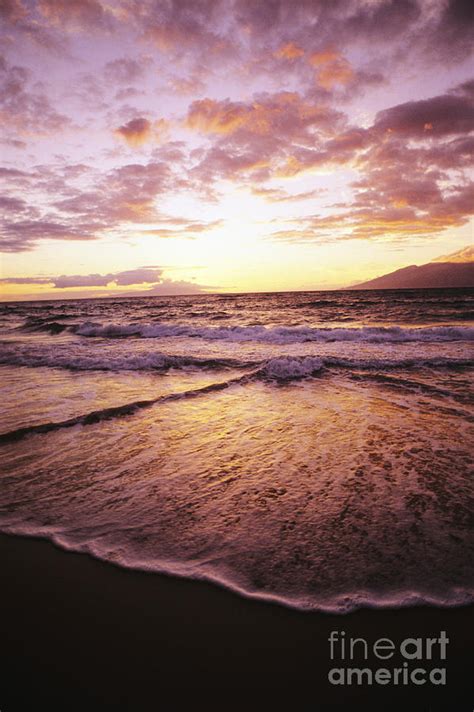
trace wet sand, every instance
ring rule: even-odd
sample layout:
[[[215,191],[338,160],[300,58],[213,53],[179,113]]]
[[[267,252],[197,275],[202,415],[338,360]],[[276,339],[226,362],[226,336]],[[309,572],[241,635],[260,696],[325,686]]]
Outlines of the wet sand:
[[[2,582],[1,616],[2,680],[0,688],[0,709],[4,712],[41,709],[122,710],[171,710],[190,709],[202,702],[206,709],[268,709],[284,701],[290,710],[355,709],[472,710],[473,692],[472,666],[474,635],[474,606],[446,609],[422,607],[393,610],[361,610],[344,616],[321,613],[303,613],[259,601],[246,599],[210,584],[121,569],[86,556],[63,551],[47,541],[0,535]],[[328,638],[331,631],[345,631],[347,637],[363,637],[372,643],[382,636],[399,642],[406,637],[437,636],[444,629],[450,641],[447,650],[447,685],[369,686],[332,686],[326,677],[331,666]],[[393,657],[392,667],[402,662]],[[352,664],[364,668],[363,661]]]

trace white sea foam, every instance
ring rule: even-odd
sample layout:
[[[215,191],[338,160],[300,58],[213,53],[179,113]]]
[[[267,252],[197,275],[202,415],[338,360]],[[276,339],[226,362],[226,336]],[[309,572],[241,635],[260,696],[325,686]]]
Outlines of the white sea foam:
[[[39,527],[28,525],[9,525],[1,524],[0,531],[12,535],[48,539],[66,551],[89,554],[96,558],[123,568],[212,583],[247,598],[278,604],[285,607],[308,612],[318,611],[341,615],[365,608],[381,609],[386,608],[401,608],[426,605],[447,608],[465,606],[474,603],[474,588],[455,586],[449,587],[442,592],[418,589],[401,589],[387,593],[371,589],[351,589],[341,592],[314,597],[305,592],[300,595],[280,594],[256,590],[232,578],[225,569],[220,570],[218,562],[210,564],[203,569],[198,563],[191,561],[187,562],[165,559],[148,560],[131,557],[111,551],[108,546],[104,544],[99,531],[97,539],[82,543],[72,539],[58,527]]]
[[[380,343],[429,342],[474,341],[474,327],[448,326],[409,328],[396,327],[320,328],[281,326],[270,328],[262,326],[210,327],[195,327],[183,324],[103,324],[87,322],[74,328],[75,333],[89,337],[117,338],[135,336],[145,338],[167,338],[178,337],[199,338],[207,340],[220,340],[240,342],[251,341],[281,344],[289,343],[342,341]]]
[[[68,343],[57,345],[53,342],[42,343],[0,342],[0,364],[29,367],[43,367],[67,369],[75,371],[158,371],[165,372],[169,370],[210,370],[230,368],[245,369],[260,369],[258,374],[269,379],[281,379],[302,378],[312,376],[323,368],[386,370],[401,368],[461,368],[473,365],[473,360],[461,356],[436,356],[419,354],[419,356],[388,356],[358,357],[356,350],[353,356],[341,357],[329,355],[314,356],[310,355],[294,356],[283,353],[270,358],[254,359],[241,359],[213,356],[199,357],[188,354],[173,354],[152,350],[135,352],[128,344],[113,352],[94,349],[87,350],[74,343]]]
[[[324,364],[322,359],[310,356],[299,358],[283,357],[270,359],[264,366],[259,373],[265,378],[278,380],[287,380],[303,378],[317,374],[323,368]]]
[[[173,369],[183,370],[228,368],[226,367],[243,367],[249,364],[234,359],[218,358],[201,358],[188,355],[172,355],[154,351],[146,353],[135,353],[128,351],[120,353],[101,353],[76,351],[73,345],[64,347],[60,349],[50,344],[43,345],[19,344],[5,343],[0,345],[0,364],[33,367],[43,367],[62,368],[81,371],[95,370],[116,371],[135,371],[148,370],[167,371]]]

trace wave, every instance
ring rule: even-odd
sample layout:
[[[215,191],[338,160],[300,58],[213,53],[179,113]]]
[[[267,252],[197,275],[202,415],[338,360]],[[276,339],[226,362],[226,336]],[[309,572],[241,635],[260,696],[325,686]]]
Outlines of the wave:
[[[28,320],[27,323],[20,327],[22,329],[31,332],[44,332],[52,334],[52,335],[59,334],[67,330],[70,330],[70,326],[61,322],[45,320]]]
[[[74,371],[102,370],[107,371],[135,371],[150,370],[164,372],[174,369],[179,370],[214,370],[232,368],[242,368],[257,365],[254,361],[247,361],[229,358],[204,358],[180,355],[169,355],[158,352],[143,354],[98,355],[94,354],[78,354],[71,351],[62,353],[52,347],[44,350],[27,347],[21,344],[13,346],[8,343],[0,345],[0,364],[33,367],[43,367],[62,368]]]
[[[412,380],[398,375],[390,375],[386,373],[362,373],[361,372],[351,374],[351,378],[356,381],[365,382],[374,382],[381,386],[394,390],[433,397],[444,400],[449,399],[458,403],[469,406],[474,405],[474,396],[464,390],[460,392],[458,392],[427,383],[416,380]],[[445,412],[465,418],[467,421],[472,422],[473,418],[469,412],[438,405],[438,409],[443,408]]]
[[[73,427],[77,425],[89,425],[116,418],[134,414],[140,410],[148,408],[159,403],[165,403],[194,397],[226,389],[232,385],[245,382],[247,376],[208,385],[201,388],[159,396],[155,398],[125,404],[98,410],[61,421],[54,421],[20,428],[0,434],[0,445],[18,441],[29,435],[42,434],[61,429]]]
[[[361,609],[395,609],[418,606],[429,606],[439,608],[455,608],[470,605],[474,600],[474,589],[468,586],[453,586],[442,592],[412,589],[396,590],[392,592],[378,591],[373,588],[353,589],[335,593],[330,592],[313,596],[305,592],[300,595],[288,595],[257,590],[234,579],[229,571],[223,570],[215,565],[204,571],[192,562],[156,558],[145,561],[126,557],[122,552],[119,556],[112,554],[103,546],[100,537],[86,542],[79,542],[69,539],[67,533],[25,523],[12,525],[2,523],[0,531],[8,535],[49,541],[63,551],[92,556],[96,559],[126,570],[142,571],[195,581],[199,581],[213,584],[247,599],[272,603],[291,609],[307,612],[321,612],[339,615],[348,614]]]
[[[88,322],[71,328],[78,335],[88,337],[122,338],[127,337],[156,338],[186,337],[240,342],[251,341],[281,344],[311,342],[336,342],[340,341],[382,343],[471,341],[474,341],[474,327],[450,326],[408,328],[396,327],[324,328],[280,326],[271,328],[260,326],[211,327],[195,327],[187,325],[161,323],[157,324],[99,324]]]
[[[294,594],[257,590],[248,582],[242,582],[227,569],[219,565],[219,559],[212,561],[203,569],[198,562],[155,558],[145,560],[127,555],[122,550],[119,555],[103,544],[101,536],[81,543],[71,538],[66,531],[24,523],[10,524],[1,522],[0,531],[9,535],[39,539],[51,542],[64,551],[88,555],[106,563],[128,570],[160,574],[193,581],[199,581],[213,584],[247,599],[271,603],[299,611],[308,612],[320,612],[339,615],[344,615],[363,609],[395,609],[424,606],[440,608],[456,608],[471,605],[474,601],[474,590],[470,585],[458,586],[449,586],[440,591],[418,588],[396,589],[392,591],[378,590],[374,587],[352,588],[337,592],[316,593],[304,591],[299,594]]]
[[[260,374],[270,378],[297,378],[311,375],[323,367],[353,370],[376,370],[412,369],[421,368],[462,370],[474,366],[473,360],[464,358],[439,357],[371,358],[355,358],[328,356],[289,356],[284,354],[265,360],[249,360],[220,357],[196,357],[188,355],[176,355],[153,351],[139,354],[130,353],[110,354],[83,353],[74,350],[74,344],[61,345],[62,350],[51,345],[41,345],[7,341],[0,344],[0,365],[20,366],[33,368],[44,367],[65,369],[73,371],[149,371],[166,372],[170,370],[193,370],[260,369]]]
[[[314,375],[322,369],[323,365],[320,359],[308,357],[301,359],[280,358],[272,359],[259,369],[229,380],[182,392],[163,395],[154,398],[102,409],[67,419],[63,421],[54,421],[20,428],[0,434],[0,445],[20,440],[29,435],[45,433],[78,425],[88,425],[115,418],[134,414],[140,410],[162,403],[192,398],[203,395],[224,390],[234,385],[244,385],[253,380],[273,380],[277,381],[298,379]]]
[[[314,376],[320,373],[324,366],[324,362],[320,357],[281,357],[273,358],[266,362],[262,368],[255,372],[254,376],[266,380],[295,380]]]
[[[321,376],[332,366],[341,369],[367,369],[380,368],[380,360],[374,361],[362,360],[357,362],[334,358],[307,357],[276,357],[264,362],[252,362],[253,369],[240,376],[195,389],[160,396],[153,398],[98,410],[62,421],[50,422],[20,428],[0,434],[0,445],[16,441],[34,433],[44,433],[77,425],[88,425],[118,417],[131,415],[142,409],[162,403],[191,398],[224,390],[235,385],[244,385],[257,381],[282,383]],[[402,387],[406,389],[426,391],[434,395],[452,396],[450,392],[405,379],[395,379],[385,375],[377,374],[369,377],[387,385]],[[440,363],[441,359],[432,360],[431,366],[435,360],[438,366],[445,367],[452,364]],[[351,376],[356,380],[363,380],[365,376],[355,373]],[[471,362],[465,361],[461,366],[457,360],[456,367],[472,366]],[[467,395],[460,400],[470,402],[470,398]],[[395,367],[399,366],[399,362],[391,365]]]

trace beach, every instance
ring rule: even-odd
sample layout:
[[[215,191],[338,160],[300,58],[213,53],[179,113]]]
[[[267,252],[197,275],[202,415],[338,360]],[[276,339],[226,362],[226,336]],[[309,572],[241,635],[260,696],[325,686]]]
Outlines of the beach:
[[[13,712],[34,709],[115,709],[119,710],[184,709],[204,703],[206,709],[268,709],[282,701],[291,709],[349,709],[472,710],[472,658],[474,607],[469,606],[442,610],[427,606],[398,609],[361,610],[341,616],[322,613],[303,613],[280,606],[244,598],[213,585],[154,574],[124,570],[83,555],[63,551],[46,541],[1,535],[0,540],[2,575],[2,671],[1,710]],[[437,636],[444,629],[449,637],[446,686],[333,686],[326,679],[330,668],[328,636],[333,629],[374,640],[385,636],[396,641],[406,637]]]

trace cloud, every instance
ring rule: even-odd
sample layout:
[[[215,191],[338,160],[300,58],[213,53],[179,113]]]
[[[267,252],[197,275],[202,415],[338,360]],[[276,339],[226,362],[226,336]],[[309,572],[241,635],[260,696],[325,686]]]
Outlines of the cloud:
[[[186,123],[189,128],[201,131],[207,133],[232,133],[245,123],[250,113],[244,105],[231,102],[228,100],[221,102],[212,99],[206,98],[205,99],[194,101],[189,108]]]
[[[27,9],[21,0],[3,0],[0,6],[0,14],[4,19],[14,23],[24,19],[27,14]]]
[[[166,219],[163,221],[182,226],[178,229],[166,228],[148,228],[140,230],[140,234],[154,236],[162,238],[181,238],[192,239],[198,234],[206,232],[222,225],[224,221],[222,220],[217,220],[209,222],[203,222],[175,219],[174,222],[172,218],[170,220]]]
[[[144,294],[148,295],[159,294],[190,294],[201,293],[206,287],[195,283],[182,280],[174,280],[163,277],[163,268],[159,267],[152,268],[140,268],[107,274],[69,275],[63,275],[55,277],[12,277],[0,279],[0,284],[33,285],[51,285],[60,290],[65,289],[71,290],[81,288],[93,289],[106,287],[112,285],[119,286],[132,286],[149,285],[144,293],[134,290],[131,294]]]
[[[472,2],[468,0],[447,0],[447,2],[437,4],[440,9],[437,22],[429,35],[427,44],[432,50],[432,54],[440,54],[440,48],[444,60],[450,62],[457,61],[466,57],[472,56],[472,48],[474,41],[474,12]]]
[[[150,139],[152,131],[152,125],[150,121],[143,117],[141,118],[136,118],[121,126],[114,131],[115,134],[125,139],[128,144],[132,146],[139,146]]]
[[[60,222],[44,219],[28,220],[4,221],[0,228],[0,252],[18,252],[32,250],[39,240],[68,240],[83,241],[96,239],[99,228],[105,229],[106,225],[101,225],[96,222],[92,223],[72,222]]]
[[[15,284],[19,285],[28,284],[51,284],[52,282],[51,278],[29,277],[13,277],[9,278],[0,278],[0,284]]]
[[[302,136],[313,128],[327,131],[336,128],[342,115],[332,108],[315,104],[307,101],[297,92],[278,92],[273,94],[265,93],[255,95],[251,102],[232,102],[228,100],[218,101],[207,98],[193,102],[188,110],[187,123],[189,128],[212,134],[234,134],[239,131],[262,136],[270,134],[289,137]]]
[[[287,229],[275,231],[267,237],[271,240],[296,243],[330,243],[353,239],[375,240],[385,242],[396,242],[418,237],[429,238],[451,227],[458,227],[465,224],[474,211],[474,189],[472,185],[460,186],[444,195],[434,187],[430,196],[422,199],[410,198],[411,203],[419,202],[417,208],[402,199],[387,202],[385,195],[368,197],[363,190],[350,205],[339,204],[340,209],[327,216],[316,215],[292,219],[293,225]]]
[[[128,17],[131,21],[135,21],[142,30],[142,35],[144,39],[156,45],[161,51],[166,53],[182,55],[185,50],[189,52],[193,47],[206,48],[206,52],[209,59],[213,56],[217,58],[233,53],[234,47],[229,31],[224,30],[228,23],[229,11],[228,3],[221,0],[208,0],[198,3],[193,0],[172,0],[146,4],[133,0],[122,4],[128,11]]]
[[[235,11],[237,22],[245,29],[255,43],[260,43],[263,36],[274,35],[291,36],[294,43],[307,49],[323,51],[327,47],[336,43],[342,46],[368,39],[378,41],[389,40],[407,32],[420,16],[420,11],[416,0],[378,0],[378,2],[362,3],[358,0],[350,0],[330,2],[323,0],[294,0],[291,4],[282,0],[259,0],[258,4],[252,0],[236,0]]]
[[[145,143],[152,140],[156,142],[162,141],[168,131],[168,122],[163,119],[152,122],[142,116],[131,120],[114,130],[115,135],[123,139],[132,147],[137,147],[141,146]]]
[[[206,84],[200,79],[191,77],[191,78],[184,77],[184,78],[177,77],[170,81],[170,85],[174,91],[178,94],[185,95],[189,95],[204,92],[206,88]]]
[[[27,203],[23,199],[14,197],[6,196],[0,196],[0,209],[6,211],[23,212],[27,207]]]
[[[319,196],[327,190],[325,189],[317,189],[294,194],[288,193],[284,190],[279,188],[253,187],[251,189],[252,194],[265,200],[272,203],[287,202],[296,202],[311,199]]]
[[[43,46],[53,49],[64,42],[64,33],[87,33],[99,31],[121,37],[128,33],[154,45],[174,59],[189,63],[206,53],[206,66],[221,66],[226,62],[235,63],[236,69],[265,51],[281,66],[279,70],[291,72],[304,54],[323,52],[329,47],[359,50],[369,45],[382,59],[412,64],[424,57],[432,63],[457,62],[469,57],[474,39],[472,4],[469,0],[378,0],[363,2],[359,0],[291,0],[207,0],[201,3],[190,0],[118,0],[112,3],[100,0],[3,0],[0,10],[9,27]],[[265,74],[271,66],[264,62],[256,61],[253,66]]]
[[[14,182],[23,182],[32,176],[32,174],[18,169],[11,168],[4,166],[0,166],[0,177],[8,179]]]
[[[8,188],[3,197],[2,249],[12,252],[33,249],[46,241],[116,239],[147,235],[151,238],[196,237],[217,223],[162,215],[161,207],[168,197],[191,196],[217,202],[224,180],[271,203],[294,203],[318,197],[313,190],[280,187],[304,176],[305,188],[311,188],[310,174],[318,174],[318,185],[330,171],[344,188],[331,205],[316,208],[322,213],[280,232],[315,240],[331,231],[335,237],[364,236],[368,239],[397,239],[401,233],[434,235],[449,227],[463,225],[469,216],[469,164],[474,146],[473,83],[466,80],[467,64],[448,70],[457,80],[452,90],[446,90],[447,70],[438,81],[439,66],[452,61],[440,30],[444,21],[457,62],[466,59],[471,22],[468,4],[449,0],[334,0],[258,0],[210,0],[202,3],[189,0],[5,0],[0,7],[7,26],[5,51],[24,60],[0,61],[1,117],[10,148],[29,148],[25,154],[4,151],[12,160],[3,173]],[[48,77],[51,56],[42,64],[44,54],[24,44],[35,26],[58,40],[70,33],[83,34],[68,40],[76,61],[58,63]],[[101,32],[100,55],[87,56],[92,30]],[[365,103],[360,94],[384,81],[392,81],[392,92],[385,86]],[[149,69],[152,59],[142,52],[144,40],[153,44],[144,51],[160,59],[153,74]],[[155,120],[158,97],[172,116]],[[426,98],[429,86],[440,86],[437,96]],[[134,96],[133,106],[116,104]],[[428,71],[430,80],[416,93]],[[313,205],[303,204],[297,208],[316,211]],[[184,141],[166,141],[168,133]],[[400,75],[408,80],[399,92]]]
[[[65,217],[75,220],[92,219],[97,220],[101,229],[114,227],[123,222],[138,222],[153,219],[158,216],[154,206],[156,197],[166,192],[172,185],[172,172],[164,162],[150,161],[146,163],[129,163],[104,173],[89,184],[89,190],[73,189],[66,191],[66,197],[56,200],[51,206]]]
[[[460,84],[453,88],[452,93],[457,94],[464,95],[474,100],[474,79],[471,79]]]
[[[72,275],[68,276],[64,275],[50,279],[50,282],[54,284],[54,287],[59,289],[79,287],[104,287],[114,281],[114,275],[110,274],[107,275],[93,274],[87,275]]]
[[[9,65],[4,58],[0,58],[0,119],[3,126],[20,133],[34,135],[42,135],[62,132],[72,124],[71,120],[66,116],[58,112],[54,109],[45,93],[37,89],[33,89],[29,86],[31,82],[31,72],[24,67]]]
[[[5,146],[21,150],[26,148],[28,144],[24,141],[17,139],[11,139],[5,138],[7,139],[2,139],[1,138],[0,143]]]
[[[57,52],[64,52],[64,42],[62,38],[56,36],[46,27],[41,24],[34,15],[34,6],[29,5],[23,0],[3,0],[0,3],[0,14],[6,30],[10,33],[21,36],[22,40],[27,39],[43,48]]]
[[[181,187],[188,189],[190,184],[174,171],[180,167],[182,156],[179,141],[155,148],[155,153],[167,160],[153,160],[143,163],[129,163],[100,174],[83,164],[63,164],[59,167],[36,167],[30,172],[0,167],[0,177],[5,177],[11,191],[4,196],[5,219],[0,224],[0,252],[19,252],[33,249],[44,240],[96,240],[113,231],[120,240],[120,230],[131,224],[136,225],[135,234],[153,225],[158,226],[146,234],[157,237],[191,237],[218,226],[219,221],[200,221],[164,214],[157,206],[157,198]]]
[[[118,286],[127,286],[145,284],[154,284],[161,281],[163,269],[159,268],[149,269],[139,268],[137,269],[102,275],[98,274],[80,275],[62,275],[58,277],[50,278],[49,282],[59,289],[81,287],[104,287],[111,284],[115,284]]]
[[[0,283],[11,284],[52,284],[56,288],[61,289],[83,287],[104,287],[110,284],[115,284],[119,286],[125,286],[145,284],[154,284],[161,281],[163,269],[159,267],[152,268],[141,268],[102,275],[100,274],[76,275],[63,275],[55,277],[16,277],[0,279]]]
[[[191,171],[191,175],[208,186],[218,179],[248,180],[261,182],[275,176],[294,175],[323,160],[322,147],[325,141],[335,136],[344,128],[345,118],[343,114],[330,106],[308,100],[297,92],[258,93],[248,102],[219,101],[208,99],[193,102],[188,111],[187,126],[216,137],[209,148],[199,155],[199,162]]]
[[[292,242],[331,242],[350,239],[364,239],[384,241],[399,241],[417,237],[428,239],[448,229],[465,225],[474,213],[474,186],[470,172],[474,147],[474,136],[467,135],[474,129],[471,99],[463,84],[463,89],[425,100],[401,104],[378,113],[372,126],[367,129],[349,129],[323,143],[317,151],[301,147],[293,150],[284,174],[298,173],[308,166],[348,163],[360,174],[351,184],[353,198],[327,207],[330,215],[317,215],[295,218],[287,229],[281,229],[271,234],[269,239]]]
[[[112,18],[107,9],[107,4],[99,2],[96,0],[37,0],[37,6],[39,11],[49,24],[59,28],[75,32],[94,31],[98,29],[110,29]]]
[[[431,261],[436,262],[463,263],[474,262],[474,246],[471,245],[463,248],[453,253],[446,255],[441,256]]]
[[[118,101],[122,101],[140,96],[143,96],[147,93],[134,87],[126,87],[118,90],[117,91],[114,98]]]
[[[152,286],[144,295],[169,295],[194,294],[198,294],[207,291],[210,287],[183,280],[175,280],[165,279],[160,283]]]
[[[444,66],[469,59],[474,41],[472,3],[468,0],[378,0],[363,2],[359,0],[336,0],[332,3],[325,0],[295,0],[290,3],[280,0],[236,0],[234,4],[235,36],[244,35],[248,46],[253,73],[265,73],[272,77],[277,73],[280,82],[297,67],[301,78],[304,72],[300,58],[288,60],[278,55],[286,45],[293,45],[303,51],[307,57],[327,52],[329,47],[340,56],[342,49],[348,57],[356,57],[359,64],[365,58],[371,57],[372,67],[348,66],[348,59],[343,59],[319,68],[320,88],[341,91],[343,85],[355,85],[355,77],[360,74],[384,73],[388,79],[393,78],[396,68],[402,68]],[[274,62],[267,60],[269,51]],[[350,81],[351,68],[354,75]],[[364,88],[360,81],[359,90]]]
[[[312,65],[317,68],[317,82],[325,89],[331,90],[338,85],[345,85],[351,82],[355,79],[355,73],[351,65],[340,53],[333,51],[326,51],[312,54],[309,60]]]
[[[373,129],[378,132],[391,132],[414,138],[424,138],[431,136],[443,136],[468,133],[474,129],[474,102],[470,97],[447,94],[423,100],[407,102],[379,112],[376,117]]]
[[[279,59],[292,60],[302,57],[305,53],[304,49],[303,49],[292,42],[288,42],[280,47],[273,55]]]
[[[147,283],[153,283],[159,281],[161,278],[162,269],[154,268],[141,268],[137,269],[124,271],[116,274],[114,280],[117,285],[133,285]]]
[[[140,62],[131,58],[123,57],[106,63],[104,70],[104,73],[107,80],[117,84],[132,84],[142,79],[145,73],[145,69],[148,64],[150,64],[150,60]]]

